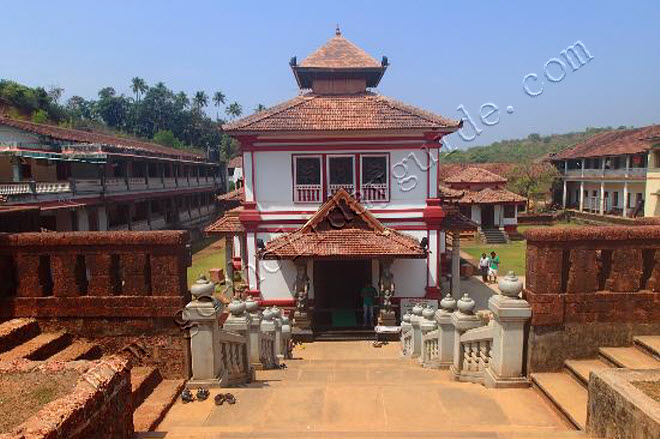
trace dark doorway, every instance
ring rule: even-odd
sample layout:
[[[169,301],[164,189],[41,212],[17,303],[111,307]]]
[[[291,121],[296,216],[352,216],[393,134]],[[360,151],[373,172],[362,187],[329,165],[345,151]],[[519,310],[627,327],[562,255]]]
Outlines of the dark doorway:
[[[494,228],[494,205],[481,205],[481,227],[487,229]]]
[[[371,282],[371,260],[350,260],[348,261],[315,261],[314,266],[314,324],[315,330],[353,328],[362,324],[362,300],[360,294],[360,290],[367,282]]]

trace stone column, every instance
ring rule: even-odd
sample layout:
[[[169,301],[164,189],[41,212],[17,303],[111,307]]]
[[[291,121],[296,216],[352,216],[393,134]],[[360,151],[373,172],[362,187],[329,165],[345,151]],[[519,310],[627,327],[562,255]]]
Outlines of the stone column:
[[[448,293],[440,302],[441,307],[435,314],[435,319],[438,326],[438,355],[437,366],[448,368],[452,363],[454,344],[454,325],[452,324],[451,317],[456,310],[456,300]]]
[[[474,300],[469,297],[467,293],[464,293],[463,297],[457,302],[458,310],[451,315],[451,321],[454,328],[454,339],[453,362],[450,367],[453,377],[457,380],[460,378],[464,356],[464,351],[460,339],[461,335],[468,330],[482,326],[480,318],[474,314],[474,310],[475,304]]]
[[[413,353],[406,350],[406,346],[404,340],[404,334],[405,334],[412,330],[411,319],[412,315],[408,312],[401,316],[401,336],[400,341],[402,348],[402,356],[408,356]]]
[[[452,279],[451,286],[451,293],[453,297],[458,297],[460,289],[460,232],[455,230],[452,234],[452,243],[451,266]]]
[[[89,217],[86,209],[84,207],[76,210],[77,220],[77,230],[80,231],[89,231],[90,227],[89,226]]]
[[[530,385],[529,381],[522,374],[524,338],[524,325],[531,316],[531,307],[528,302],[518,297],[522,289],[522,283],[512,271],[506,276],[501,278],[498,284],[503,295],[494,295],[489,300],[489,308],[493,313],[494,320],[492,353],[492,357],[484,376],[484,384],[488,387],[526,387]]]
[[[282,310],[276,306],[274,306],[270,309],[273,315],[273,319],[275,326],[275,345],[274,350],[279,363],[284,359],[284,352],[282,338]]]
[[[584,181],[581,181],[580,184],[579,204],[579,211],[582,212],[584,207]]]
[[[628,186],[628,182],[626,181],[624,182],[623,191],[623,207],[622,211],[624,217],[628,217],[628,199],[629,195]]]
[[[250,329],[251,319],[249,313],[246,312],[246,303],[235,298],[228,306],[230,313],[225,322],[222,328],[228,331],[237,333],[243,336],[246,341],[246,348],[248,364],[246,365],[247,369],[247,378],[249,382],[254,381],[254,368],[251,364],[250,357],[251,348]]]
[[[223,364],[218,339],[219,333],[218,314],[219,310],[212,301],[200,301],[196,298],[185,307],[182,318],[191,325],[189,332],[192,372],[192,376],[187,385],[192,386],[207,386],[220,387],[226,384],[228,380],[227,372],[223,368]]]
[[[248,336],[250,340],[249,343],[249,358],[250,362],[254,368],[262,368],[260,352],[260,332],[261,318],[258,312],[259,303],[255,301],[249,295],[245,302],[246,310],[249,315],[249,332]]]
[[[274,317],[272,312],[270,309],[266,308],[262,314],[262,319],[260,329],[261,333],[267,336],[270,335],[274,340],[276,329],[276,324],[273,318]],[[273,347],[272,351],[266,352],[261,352],[260,350],[261,357],[265,360],[265,364],[262,363],[264,368],[274,368],[278,366],[277,357],[275,351]]]
[[[285,359],[292,359],[292,353],[290,348],[291,336],[291,326],[290,321],[288,316],[284,315],[282,318],[282,343],[283,355]]]
[[[567,204],[567,182],[564,178],[563,183],[562,204],[564,209],[566,208]]]
[[[424,309],[421,304],[417,303],[413,308],[413,315],[411,316],[410,323],[412,327],[413,333],[413,340],[412,357],[418,357],[421,353],[421,347],[422,343],[421,334],[421,329],[420,325],[423,318],[422,313]]]
[[[600,203],[599,209],[600,215],[604,215],[605,202],[604,189],[604,182],[601,182],[600,189]]]

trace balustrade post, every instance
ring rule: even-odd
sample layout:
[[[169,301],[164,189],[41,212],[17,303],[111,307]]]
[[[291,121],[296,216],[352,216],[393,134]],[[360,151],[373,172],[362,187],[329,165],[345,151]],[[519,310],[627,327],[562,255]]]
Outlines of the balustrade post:
[[[423,342],[424,338],[428,333],[433,331],[437,329],[437,325],[434,319],[435,312],[431,306],[427,305],[422,312],[422,318],[420,321],[420,329],[422,341],[421,352],[420,359],[419,360],[421,364],[427,363],[431,360],[428,356],[428,352],[426,352],[426,348]]]
[[[464,348],[460,339],[461,335],[468,330],[482,326],[480,318],[474,314],[474,310],[475,304],[474,300],[469,297],[465,292],[463,296],[457,303],[458,311],[451,314],[451,321],[454,328],[454,338],[453,361],[450,370],[455,380],[459,380],[464,363],[471,364],[469,360],[473,353]]]
[[[245,337],[247,352],[250,352],[251,339],[250,338],[250,316],[246,311],[246,303],[236,299],[229,304],[229,315],[222,328],[228,331],[237,333]],[[247,358],[243,358],[240,345],[232,346],[235,361],[240,373],[245,373],[248,382],[254,380],[254,370]],[[242,364],[245,360],[248,364]]]
[[[282,338],[282,310],[276,306],[272,306],[271,311],[273,314],[273,320],[275,327],[275,340],[274,351],[279,364],[284,358],[284,348]]]
[[[517,296],[522,290],[522,282],[510,271],[506,276],[500,279],[498,285],[502,294],[492,296],[489,300],[489,308],[493,314],[494,333],[492,348],[492,358],[485,372],[484,382],[487,387],[526,387],[530,385],[526,377],[522,376],[524,338],[524,325],[530,318],[532,313],[530,304]]]
[[[412,326],[411,321],[412,315],[408,312],[402,316],[401,329],[401,336],[400,340],[402,349],[402,356],[412,356],[412,347],[408,345],[407,338],[412,330]]]
[[[440,302],[441,307],[435,314],[435,319],[438,325],[438,354],[437,363],[438,367],[444,367],[448,368],[452,363],[454,348],[454,338],[455,330],[451,319],[452,315],[456,310],[457,302],[450,293],[448,293]]]
[[[263,338],[260,353],[262,363],[264,368],[274,368],[278,366],[277,358],[274,345],[276,326],[272,311],[267,307],[262,314],[262,319],[260,328]]]
[[[412,308],[413,314],[410,319],[411,327],[412,325],[413,336],[412,357],[417,357],[421,355],[422,344],[421,329],[420,325],[423,318],[422,313],[424,309],[421,304],[418,303]]]
[[[283,357],[286,359],[292,359],[292,352],[290,348],[291,336],[291,326],[290,321],[288,316],[284,315],[282,318],[282,341]]]
[[[260,356],[261,336],[260,330],[261,320],[258,310],[259,306],[258,302],[254,301],[250,295],[245,302],[246,310],[249,315],[249,324],[248,333],[249,343],[249,360],[253,368],[261,368]]]
[[[219,342],[219,334],[220,330],[218,316],[221,311],[221,303],[211,297],[214,291],[213,284],[201,276],[191,288],[193,300],[185,306],[183,313],[183,320],[189,323],[188,335],[190,343],[192,376],[188,386],[206,386],[221,387],[228,384],[228,370],[225,366],[225,354],[223,347]]]

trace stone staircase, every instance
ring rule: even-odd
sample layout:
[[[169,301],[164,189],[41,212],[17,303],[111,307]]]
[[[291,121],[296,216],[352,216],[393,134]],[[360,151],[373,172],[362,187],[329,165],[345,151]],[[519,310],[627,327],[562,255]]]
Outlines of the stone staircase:
[[[633,346],[627,347],[601,347],[597,359],[569,360],[565,361],[563,372],[547,373],[535,373],[530,375],[534,385],[552,404],[574,428],[581,430],[585,429],[587,415],[588,387],[589,375],[591,371],[610,368],[653,369],[660,368],[660,336],[639,336],[634,338]]]
[[[505,244],[509,242],[509,237],[506,231],[498,229],[482,229],[480,233],[484,241],[488,244]]]
[[[100,346],[93,342],[80,339],[74,339],[67,331],[43,332],[35,319],[21,318],[0,323],[0,361],[11,361],[21,359],[26,359],[36,361],[58,361],[95,360],[103,357],[103,352]],[[134,423],[136,432],[143,432],[152,431],[163,418],[178,396],[183,388],[185,380],[181,379],[163,379],[157,367],[134,366],[131,371],[132,397],[134,412]]]

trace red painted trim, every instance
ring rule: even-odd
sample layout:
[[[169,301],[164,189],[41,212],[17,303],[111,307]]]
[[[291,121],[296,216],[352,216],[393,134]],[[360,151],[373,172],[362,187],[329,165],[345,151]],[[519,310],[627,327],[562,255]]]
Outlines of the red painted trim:
[[[288,307],[295,306],[295,299],[291,298],[292,299],[286,298],[274,298],[272,299],[265,299],[259,300],[260,306],[269,306]]]
[[[372,150],[379,150],[384,152],[396,150],[418,150],[422,145],[410,144],[395,144],[383,145],[379,144],[373,145],[368,144],[340,145],[296,145],[289,144],[285,145],[273,145],[247,148],[243,151],[274,152],[296,152],[300,151],[305,152],[311,152],[330,151],[334,152],[339,151]]]
[[[322,187],[322,200],[325,200],[328,192],[328,181],[325,170],[326,170],[327,162],[327,154],[323,154],[321,155],[322,161],[321,163],[322,169],[321,183]]]
[[[293,232],[299,229],[299,227],[258,227],[255,232],[268,233],[288,233]],[[388,226],[392,229],[400,231],[429,231],[428,227],[425,225],[416,225],[400,225]],[[304,222],[301,222],[300,225],[304,224]]]
[[[369,209],[369,212],[376,214],[381,213],[424,213],[425,207],[421,208],[392,209]],[[315,214],[317,210],[312,211],[304,210],[280,210],[276,211],[260,211],[259,213],[262,215],[274,215],[311,214]],[[436,199],[438,202],[440,201]]]
[[[431,282],[431,272],[430,268],[432,263],[431,259],[432,255],[431,252],[427,252],[427,280],[426,285],[427,289],[430,286]],[[427,234],[426,236],[428,241],[430,242],[430,231],[427,230]]]
[[[251,168],[252,176],[251,174],[252,186],[252,197],[255,202],[256,202],[257,198],[256,187],[256,171],[254,151],[251,151]]]
[[[258,289],[249,289],[245,291],[247,294],[254,298],[258,298],[261,297],[261,291]]]
[[[257,138],[251,142],[252,144],[267,143],[278,143],[290,145],[300,143],[331,142],[363,142],[367,141],[378,142],[383,142],[387,144],[392,141],[414,141],[416,140],[425,143],[429,140],[427,136],[368,136],[334,137],[315,137],[311,136],[307,137],[282,138],[270,139],[265,137]],[[437,136],[438,132],[434,132],[433,135]]]
[[[440,287],[432,286],[434,287],[427,287],[425,290],[425,294],[424,299],[431,300],[440,300],[442,296]]]
[[[359,201],[361,200],[362,196],[361,168],[361,159],[360,153],[356,153],[354,159],[354,188],[357,199]]]

